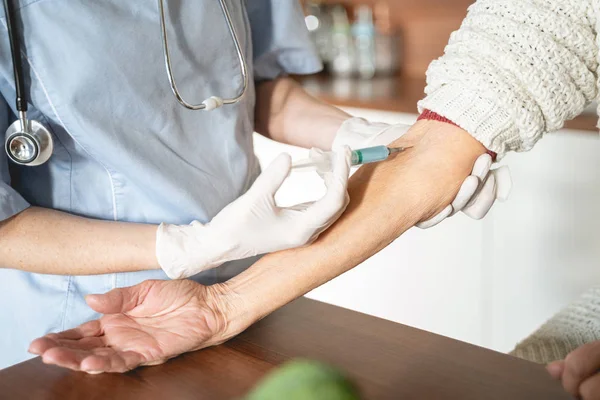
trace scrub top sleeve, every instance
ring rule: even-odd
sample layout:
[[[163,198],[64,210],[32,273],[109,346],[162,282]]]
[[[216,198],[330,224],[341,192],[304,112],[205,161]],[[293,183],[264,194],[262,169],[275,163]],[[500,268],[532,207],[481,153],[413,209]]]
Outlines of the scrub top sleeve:
[[[323,68],[321,61],[310,38],[305,24],[303,11],[298,0],[252,0],[247,2],[249,20],[251,25],[254,60],[254,79],[257,81],[274,79],[281,75],[292,74],[310,74],[318,72]]]
[[[17,192],[10,186],[9,163],[8,157],[5,151],[4,144],[4,134],[9,124],[9,117],[10,113],[9,108],[5,100],[0,97],[0,136],[2,139],[2,145],[0,149],[0,222],[5,220],[21,212],[29,207],[29,203]]]

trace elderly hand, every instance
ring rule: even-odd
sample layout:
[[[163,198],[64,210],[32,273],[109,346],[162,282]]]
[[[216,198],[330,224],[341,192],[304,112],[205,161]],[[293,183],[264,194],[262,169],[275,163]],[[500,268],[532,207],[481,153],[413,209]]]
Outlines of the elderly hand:
[[[227,316],[234,314],[229,307],[231,303],[225,300],[225,291],[221,285],[206,287],[189,280],[176,281],[147,281],[132,287],[116,289],[102,295],[91,295],[86,298],[89,306],[96,311],[105,314],[100,319],[85,323],[76,328],[55,334],[49,334],[32,342],[28,351],[42,357],[43,362],[90,373],[113,372],[124,372],[143,365],[157,365],[182,353],[207,347],[221,343],[233,335],[226,335]]]
[[[547,366],[548,371],[555,379],[560,380],[565,390],[572,395],[585,400],[600,399],[600,341],[596,341],[584,345],[571,352],[564,360],[553,362]]]
[[[344,211],[349,201],[347,186],[350,170],[350,150],[346,148],[337,152],[332,171],[325,173],[323,177],[327,190],[326,194],[319,200],[286,208],[277,206],[274,197],[291,170],[291,158],[286,154],[280,155],[257,179],[249,191],[226,207],[206,225],[197,222],[184,226],[162,224],[157,230],[156,252],[159,265],[171,279],[180,279],[192,276],[204,270],[216,267],[227,261],[241,259],[272,252],[299,247],[312,243],[320,234],[335,222]]]

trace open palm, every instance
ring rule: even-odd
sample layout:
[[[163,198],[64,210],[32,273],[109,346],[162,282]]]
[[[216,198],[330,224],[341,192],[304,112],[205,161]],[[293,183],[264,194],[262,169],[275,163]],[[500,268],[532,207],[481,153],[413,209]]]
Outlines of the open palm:
[[[214,289],[200,285],[192,281],[182,280],[180,281],[147,281],[132,287],[114,290],[104,295],[91,295],[86,298],[89,306],[96,311],[105,314],[99,319],[85,323],[76,328],[59,333],[49,334],[32,342],[29,351],[42,357],[43,362],[92,373],[107,372],[124,372],[141,365],[156,365],[182,353],[218,344],[218,334],[222,328],[221,317],[214,304]]]

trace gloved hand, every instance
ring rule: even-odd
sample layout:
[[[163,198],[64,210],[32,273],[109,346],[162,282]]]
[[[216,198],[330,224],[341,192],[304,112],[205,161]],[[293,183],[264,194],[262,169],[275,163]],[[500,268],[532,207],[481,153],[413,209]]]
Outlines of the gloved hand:
[[[416,226],[422,229],[433,227],[459,211],[463,211],[468,216],[474,219],[481,219],[487,214],[497,199],[503,201],[507,199],[511,189],[512,183],[508,167],[504,166],[490,171],[492,160],[488,154],[484,154],[476,160],[471,175],[465,179],[454,201],[441,212],[429,220],[420,222]],[[333,150],[345,146],[356,149],[380,145],[388,145],[401,137],[410,129],[409,125],[402,124],[392,125],[381,123],[373,123],[361,118],[350,118],[344,122],[336,134],[332,146]]]
[[[461,187],[454,201],[438,214],[429,220],[418,223],[416,226],[422,229],[426,229],[436,225],[448,217],[453,215],[458,212],[461,211],[471,218],[478,220],[486,216],[496,200],[504,201],[508,198],[512,185],[511,175],[508,167],[506,166],[491,170],[492,160],[490,154],[482,154],[475,162],[471,175],[466,178]]]
[[[226,207],[206,225],[196,221],[184,226],[161,224],[157,230],[156,253],[159,265],[171,279],[183,279],[194,275],[202,271],[216,267],[225,262],[310,244],[342,214],[348,204],[347,183],[350,170],[350,149],[346,148],[337,153],[333,171],[323,174],[327,191],[323,198],[314,202],[302,204],[287,208],[278,207],[275,203],[274,196],[291,171],[291,159],[289,155],[283,154],[276,158],[272,163],[258,178],[248,192]]]
[[[353,117],[344,122],[337,132],[332,145],[332,150],[336,151],[344,146],[348,146],[351,150],[382,145],[388,145],[402,136],[410,129],[411,125],[399,124],[392,125],[384,123],[377,123],[368,121],[362,118]]]

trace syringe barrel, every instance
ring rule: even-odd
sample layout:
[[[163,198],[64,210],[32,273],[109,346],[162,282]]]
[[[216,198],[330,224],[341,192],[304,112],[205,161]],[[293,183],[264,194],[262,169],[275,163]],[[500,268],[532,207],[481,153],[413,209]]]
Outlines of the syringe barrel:
[[[385,146],[376,146],[372,147],[354,150],[352,152],[351,165],[360,165],[375,162],[382,161],[387,159],[390,153],[389,149]]]

